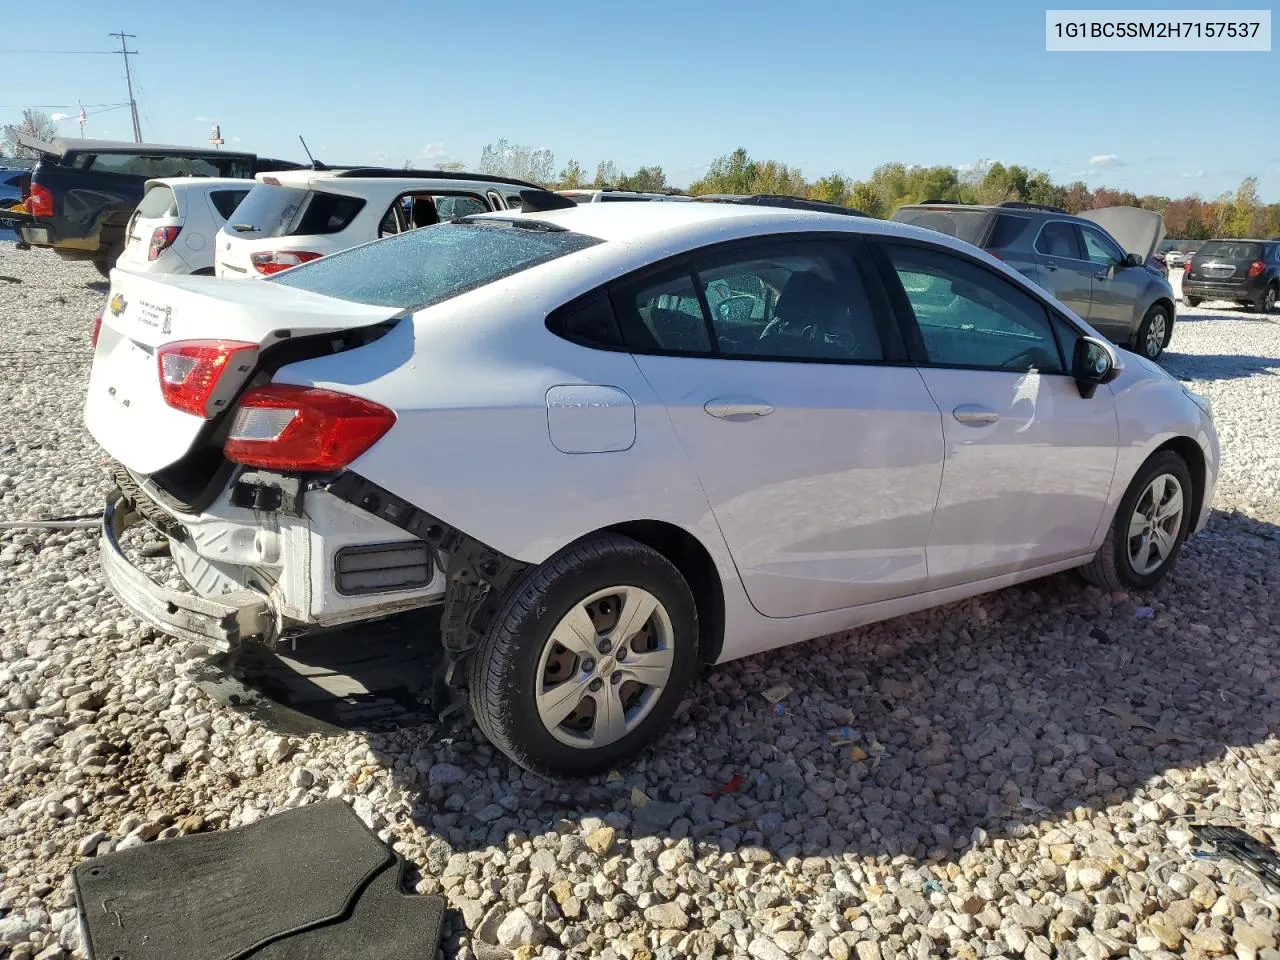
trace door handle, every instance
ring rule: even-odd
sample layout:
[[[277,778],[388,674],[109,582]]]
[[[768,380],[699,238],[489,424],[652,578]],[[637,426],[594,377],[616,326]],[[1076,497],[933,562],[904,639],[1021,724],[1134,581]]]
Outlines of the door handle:
[[[704,407],[707,413],[716,418],[736,422],[751,420],[768,415],[775,409],[770,405],[761,401],[716,399],[707,402]]]
[[[1050,261],[1046,261],[1043,265],[1046,270],[1051,271],[1056,271],[1057,267],[1056,263]]]
[[[996,411],[986,407],[974,404],[967,404],[956,407],[953,411],[953,415],[958,422],[973,426],[980,426],[994,423],[999,420],[999,415]]]

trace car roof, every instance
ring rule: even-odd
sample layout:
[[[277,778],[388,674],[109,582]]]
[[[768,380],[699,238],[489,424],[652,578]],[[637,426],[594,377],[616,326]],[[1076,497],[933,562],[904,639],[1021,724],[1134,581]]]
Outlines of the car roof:
[[[571,208],[536,211],[499,211],[474,215],[473,219],[536,220],[608,241],[659,244],[679,238],[689,239],[691,247],[715,241],[717,233],[725,234],[724,239],[748,238],[756,233],[811,231],[819,232],[834,231],[921,240],[978,255],[995,263],[999,262],[971,245],[934,231],[904,223],[813,210],[726,203],[636,204],[576,204]]]
[[[539,189],[536,185],[508,177],[467,172],[416,170],[401,171],[382,168],[345,168],[320,170],[304,169],[260,172],[254,176],[257,182],[275,181],[284,186],[314,188],[323,184],[402,183],[411,186],[434,184],[445,186],[476,183],[506,188]]]
[[[255,185],[256,181],[244,178],[184,177],[149,178],[144,184],[144,188],[149,188],[154,184],[163,185],[170,188],[186,191],[232,187],[239,187],[246,190],[250,189]]]

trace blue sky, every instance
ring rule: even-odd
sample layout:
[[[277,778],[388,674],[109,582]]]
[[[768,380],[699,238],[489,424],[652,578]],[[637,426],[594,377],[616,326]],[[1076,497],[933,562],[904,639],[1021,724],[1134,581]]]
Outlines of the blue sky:
[[[787,5],[749,0],[659,0],[617,8],[574,0],[537,5],[491,0],[482,5],[312,0],[304,4],[253,4],[242,10],[119,0],[110,4],[72,0],[58,29],[8,31],[0,42],[0,119],[9,122],[28,103],[71,115],[61,132],[78,137],[75,103],[110,104],[127,100],[120,56],[18,51],[110,50],[110,31],[137,33],[136,82],[144,140],[203,144],[216,120],[230,146],[301,161],[300,131],[318,158],[330,162],[477,161],[484,144],[500,139],[554,150],[558,167],[573,157],[589,170],[605,159],[625,169],[660,163],[673,184],[686,185],[715,157],[743,145],[754,157],[791,162],[813,178],[835,170],[861,179],[882,161],[964,165],[991,158],[1047,170],[1058,182],[1075,179],[1147,193],[1216,195],[1255,173],[1264,200],[1280,201],[1280,98],[1274,91],[1278,53],[1047,53],[1044,49],[1044,4],[795,0]],[[91,108],[86,136],[131,139],[128,110]]]

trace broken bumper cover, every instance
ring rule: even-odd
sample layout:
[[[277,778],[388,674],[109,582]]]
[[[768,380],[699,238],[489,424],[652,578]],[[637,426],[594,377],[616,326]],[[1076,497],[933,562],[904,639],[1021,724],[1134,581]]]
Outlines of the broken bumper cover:
[[[167,588],[157,583],[129,560],[122,550],[120,539],[124,531],[143,519],[126,501],[117,496],[109,500],[104,512],[100,552],[100,560],[108,585],[120,603],[136,616],[164,633],[203,644],[219,652],[230,651],[250,637],[273,638],[275,619],[267,598],[255,591],[242,590],[211,599]]]

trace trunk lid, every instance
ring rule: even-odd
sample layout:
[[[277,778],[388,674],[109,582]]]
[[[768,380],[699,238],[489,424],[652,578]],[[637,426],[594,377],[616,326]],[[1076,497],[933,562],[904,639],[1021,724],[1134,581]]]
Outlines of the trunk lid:
[[[178,196],[171,188],[165,185],[149,183],[143,198],[125,226],[125,248],[117,263],[126,269],[131,265],[145,265],[148,261],[152,238],[157,229],[176,227],[180,231],[185,218]]]
[[[1126,252],[1139,255],[1144,263],[1150,261],[1165,236],[1166,228],[1162,216],[1158,212],[1130,206],[1117,206],[1087,211],[1077,214],[1080,218],[1096,223],[1111,235]]]
[[[192,449],[210,421],[170,406],[162,393],[157,349],[182,340],[225,340],[257,344],[260,350],[292,338],[328,331],[337,332],[381,323],[405,312],[398,308],[366,305],[320,295],[273,283],[245,284],[232,280],[187,276],[147,276],[114,269],[93,362],[85,408],[85,422],[93,437],[111,456],[138,474],[151,474],[179,461]],[[218,396],[230,398],[253,374],[259,354],[249,352],[241,365],[228,366],[218,381]]]

